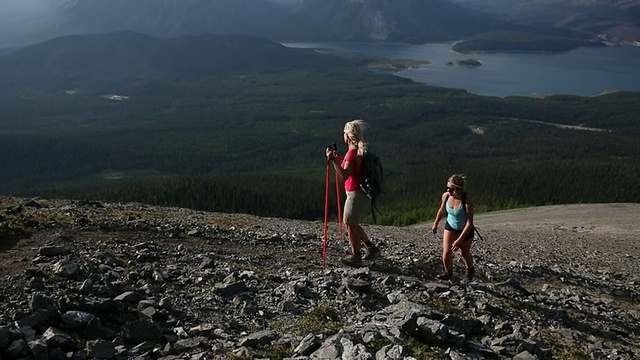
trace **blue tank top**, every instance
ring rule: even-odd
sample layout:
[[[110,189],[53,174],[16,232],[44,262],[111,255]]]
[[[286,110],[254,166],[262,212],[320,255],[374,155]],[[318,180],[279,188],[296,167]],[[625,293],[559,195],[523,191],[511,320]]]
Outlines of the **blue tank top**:
[[[456,209],[451,208],[450,201],[451,197],[448,197],[446,202],[447,220],[446,220],[453,229],[458,230],[463,230],[466,224],[467,220],[466,212],[462,203],[462,201]]]

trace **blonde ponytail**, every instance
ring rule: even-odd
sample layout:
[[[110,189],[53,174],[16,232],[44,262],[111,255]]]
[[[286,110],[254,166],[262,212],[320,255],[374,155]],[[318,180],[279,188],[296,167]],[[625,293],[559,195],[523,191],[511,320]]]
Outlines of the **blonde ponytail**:
[[[367,151],[367,144],[364,140],[363,133],[366,127],[366,125],[364,121],[360,119],[355,119],[350,121],[345,124],[344,131],[352,142],[356,143],[358,148],[357,154],[358,158],[362,158]]]

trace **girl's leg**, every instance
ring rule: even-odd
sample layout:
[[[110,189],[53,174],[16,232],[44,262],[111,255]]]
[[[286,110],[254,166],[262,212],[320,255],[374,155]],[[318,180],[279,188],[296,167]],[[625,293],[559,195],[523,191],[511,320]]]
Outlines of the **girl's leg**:
[[[453,255],[451,248],[452,244],[455,240],[455,235],[452,231],[444,230],[442,247],[443,245],[442,254],[442,260],[445,273],[450,275],[452,271],[453,263],[452,255]]]
[[[474,241],[470,240],[465,240],[458,250],[463,259],[465,263],[466,271],[466,276],[468,279],[472,278],[475,272],[473,263],[473,259],[471,253],[471,247]]]
[[[473,261],[472,257],[471,252],[470,250],[473,242],[472,240],[465,240],[461,246],[460,247],[459,252],[463,259],[465,263],[466,268],[468,269],[473,268]]]

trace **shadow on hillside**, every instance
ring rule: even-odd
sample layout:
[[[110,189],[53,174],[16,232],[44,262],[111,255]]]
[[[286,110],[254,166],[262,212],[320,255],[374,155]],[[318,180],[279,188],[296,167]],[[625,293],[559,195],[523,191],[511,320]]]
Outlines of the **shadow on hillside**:
[[[0,236],[0,253],[4,252],[11,249],[16,246],[20,239],[16,238],[8,238]]]
[[[549,325],[560,324],[567,327],[577,329],[581,332],[590,334],[598,338],[628,343],[624,338],[629,334],[640,335],[640,324],[620,318],[615,320],[584,304],[600,300],[603,293],[617,300],[607,311],[618,308],[634,307],[637,301],[638,294],[630,288],[612,282],[578,274],[566,272],[558,272],[546,267],[538,267],[533,270],[521,271],[511,271],[504,281],[495,282],[490,286],[481,286],[483,291],[513,304],[513,308],[528,312],[539,314]],[[563,295],[550,294],[546,295],[532,289],[542,282],[549,284],[556,284],[560,289],[564,288]],[[532,295],[549,296],[553,298],[557,297],[562,300],[562,306],[551,306],[529,301]]]
[[[588,334],[600,339],[606,339],[613,341],[628,343],[624,338],[617,335],[625,335],[631,333],[636,335],[640,333],[640,327],[636,325],[632,326],[627,322],[619,320],[613,320],[606,316],[601,315],[596,312],[578,307],[574,307],[569,304],[564,304],[562,308],[554,308],[547,305],[538,304],[527,301],[522,301],[512,296],[505,296],[499,293],[491,292],[495,295],[515,302],[513,308],[519,309],[519,311],[529,312],[537,314],[546,322],[548,326],[553,326],[559,324],[564,327],[576,329],[580,332]],[[603,327],[603,323],[609,325]]]
[[[31,235],[23,231],[21,231],[10,228],[9,227],[0,229],[0,253],[4,252],[13,248],[17,245],[20,240],[27,238]]]
[[[436,275],[442,271],[442,264],[439,259],[428,258],[423,261],[417,261],[410,264],[400,263],[402,262],[392,259],[380,258],[371,262],[369,266],[371,270],[390,275],[412,277],[418,280],[432,280],[436,279]]]

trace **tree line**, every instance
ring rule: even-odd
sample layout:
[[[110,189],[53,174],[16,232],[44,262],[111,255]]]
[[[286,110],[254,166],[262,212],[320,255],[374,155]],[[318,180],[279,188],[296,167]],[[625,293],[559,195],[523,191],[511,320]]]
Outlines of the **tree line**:
[[[33,93],[0,97],[3,128],[0,132],[0,191],[4,194],[102,199],[112,201],[137,201],[170,206],[181,206],[209,211],[244,212],[267,216],[315,219],[323,217],[325,164],[323,148],[336,141],[340,145],[343,122],[358,117],[368,121],[367,140],[383,160],[387,174],[387,190],[380,204],[382,213],[378,220],[383,224],[406,225],[431,218],[448,175],[465,172],[469,178],[469,190],[479,212],[523,206],[584,202],[638,202],[638,189],[610,184],[632,184],[640,173],[637,162],[640,157],[640,125],[636,121],[640,108],[640,93],[624,92],[594,97],[554,96],[543,99],[516,97],[499,98],[475,96],[463,90],[430,87],[387,75],[375,75],[345,67],[326,69],[294,69],[271,73],[252,73],[230,77],[207,77],[147,93],[142,86],[130,100],[117,102],[89,94]],[[575,130],[561,126],[579,126],[600,131]],[[161,74],[147,83],[159,84],[163,79]],[[330,208],[334,217],[338,205],[332,202]]]

